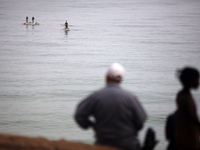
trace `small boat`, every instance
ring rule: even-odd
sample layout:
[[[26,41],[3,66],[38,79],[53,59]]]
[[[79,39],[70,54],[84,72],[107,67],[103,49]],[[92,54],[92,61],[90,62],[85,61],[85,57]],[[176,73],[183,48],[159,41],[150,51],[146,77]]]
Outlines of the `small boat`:
[[[31,26],[35,25],[39,25],[39,23],[34,21],[35,19],[36,18],[32,17],[32,22],[28,22],[28,16],[26,16],[26,22],[22,24],[27,25],[33,25]]]
[[[69,26],[68,28],[64,28],[65,31],[70,31],[70,30]]]
[[[39,25],[39,23],[37,22],[34,23],[30,22],[26,23],[28,22],[22,24],[27,25]]]

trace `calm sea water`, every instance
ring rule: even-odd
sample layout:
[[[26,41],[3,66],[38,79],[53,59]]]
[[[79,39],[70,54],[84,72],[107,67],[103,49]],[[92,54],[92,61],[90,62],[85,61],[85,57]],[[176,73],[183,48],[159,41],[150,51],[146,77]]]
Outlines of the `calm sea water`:
[[[200,0],[169,0],[165,1],[159,0],[76,0],[34,0],[30,1],[22,0],[0,0],[0,118],[0,132],[5,133],[18,134],[28,136],[42,136],[51,139],[60,139],[62,138],[73,141],[79,141],[87,143],[93,143],[94,139],[92,130],[85,131],[79,128],[73,120],[73,114],[77,104],[87,95],[93,91],[104,86],[104,74],[105,70],[111,63],[116,62],[121,63],[126,68],[126,74],[122,86],[137,95],[147,112],[149,117],[144,129],[140,133],[140,139],[143,140],[146,128],[152,126],[155,130],[158,138],[160,142],[156,148],[158,150],[164,150],[167,143],[164,136],[164,126],[167,115],[175,110],[175,96],[177,92],[181,87],[175,75],[176,69],[181,68],[187,65],[200,69],[200,22],[199,18],[200,14]],[[34,15],[35,21],[41,24],[38,26],[23,26],[26,16],[29,16],[29,22]],[[198,109],[200,104],[200,95],[199,90],[194,92]],[[66,19],[71,26],[71,30],[68,32],[63,31],[64,25]]]

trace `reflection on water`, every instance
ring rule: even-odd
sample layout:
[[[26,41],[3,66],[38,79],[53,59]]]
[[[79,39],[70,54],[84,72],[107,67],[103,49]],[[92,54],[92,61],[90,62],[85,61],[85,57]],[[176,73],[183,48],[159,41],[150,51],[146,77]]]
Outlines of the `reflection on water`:
[[[65,30],[64,28],[65,34],[66,35],[68,35],[68,32],[71,30]]]

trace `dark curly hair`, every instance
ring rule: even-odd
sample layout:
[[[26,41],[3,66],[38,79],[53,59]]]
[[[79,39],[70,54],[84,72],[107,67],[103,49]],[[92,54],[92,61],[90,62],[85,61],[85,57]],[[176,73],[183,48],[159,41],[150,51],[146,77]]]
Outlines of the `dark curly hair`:
[[[190,67],[186,67],[182,69],[177,71],[177,75],[180,81],[183,85],[183,86],[187,86],[189,83],[189,82],[198,78],[199,78],[199,71],[197,69]]]

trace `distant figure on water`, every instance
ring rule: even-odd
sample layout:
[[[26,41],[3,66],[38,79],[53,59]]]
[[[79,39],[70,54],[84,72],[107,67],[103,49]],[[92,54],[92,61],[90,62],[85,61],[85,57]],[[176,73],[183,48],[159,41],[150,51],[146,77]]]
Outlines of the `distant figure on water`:
[[[25,25],[28,27],[28,25],[33,25],[31,26],[38,25],[40,24],[37,22],[35,22],[35,19],[36,18],[32,17],[32,22],[28,22],[28,16],[26,16],[26,22],[22,24]]]
[[[108,68],[105,76],[106,86],[96,91],[90,95],[78,104],[75,114],[75,119],[78,124],[84,129],[93,128],[95,134],[96,140],[95,144],[104,145],[119,148],[125,150],[140,150],[141,146],[138,137],[138,132],[142,129],[145,122],[147,118],[147,116],[143,108],[135,95],[119,86],[124,76],[124,70],[123,66],[117,63],[114,63]],[[93,119],[90,118],[93,117]]]
[[[28,25],[28,16],[26,16],[26,22]]]
[[[36,18],[32,17],[32,24],[34,24],[34,19]]]
[[[68,29],[69,28],[67,20],[66,19],[65,25],[65,29]]]
[[[180,150],[200,150],[200,123],[198,118],[196,104],[191,92],[192,89],[197,89],[199,86],[199,71],[196,69],[191,67],[187,67],[180,70],[178,72],[178,77],[183,87],[178,93],[176,99],[177,106],[177,110],[175,114],[171,115],[171,128],[169,128],[168,133],[172,132],[171,133],[172,137],[173,138],[175,143],[174,144],[175,147],[170,147],[172,148],[167,150],[175,150],[173,149]]]

